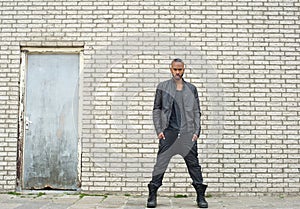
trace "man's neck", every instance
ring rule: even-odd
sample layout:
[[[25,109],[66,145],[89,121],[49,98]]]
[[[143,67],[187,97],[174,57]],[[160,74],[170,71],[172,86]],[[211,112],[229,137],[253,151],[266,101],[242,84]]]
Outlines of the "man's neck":
[[[176,84],[176,90],[181,91],[183,88],[183,80],[182,79],[178,80],[175,80],[174,78],[174,80]]]

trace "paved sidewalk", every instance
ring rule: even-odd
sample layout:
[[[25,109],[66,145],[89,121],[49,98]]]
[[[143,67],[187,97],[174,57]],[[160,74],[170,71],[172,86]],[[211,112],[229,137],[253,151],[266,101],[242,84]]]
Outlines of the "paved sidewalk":
[[[75,209],[110,209],[114,208],[131,209],[144,209],[147,196],[119,196],[115,195],[101,196],[89,196],[74,194],[74,195],[59,193],[61,194],[47,194],[41,193],[39,194],[26,195],[4,194],[0,194],[0,208],[3,209]],[[206,198],[209,204],[209,208],[214,209],[300,209],[300,197],[290,196],[292,197],[215,197]],[[158,196],[158,204],[157,208],[165,209],[174,208],[179,208],[188,209],[197,208],[194,197],[181,198],[169,197],[162,197]]]

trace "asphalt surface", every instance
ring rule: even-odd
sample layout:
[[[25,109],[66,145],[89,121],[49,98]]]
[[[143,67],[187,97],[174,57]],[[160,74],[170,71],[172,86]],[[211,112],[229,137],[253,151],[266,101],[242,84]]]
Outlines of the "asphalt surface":
[[[94,195],[55,193],[50,193],[20,194],[14,193],[16,194],[0,194],[0,208],[3,209],[109,209],[113,208],[128,209],[144,209],[146,204],[147,196],[135,196],[103,195]],[[277,196],[235,197],[212,197],[206,198],[211,209],[300,209],[300,197],[296,196],[291,196],[281,197]],[[159,196],[157,200],[158,204],[157,208],[165,209],[174,208],[181,208],[188,209],[197,208],[195,197],[165,197]]]

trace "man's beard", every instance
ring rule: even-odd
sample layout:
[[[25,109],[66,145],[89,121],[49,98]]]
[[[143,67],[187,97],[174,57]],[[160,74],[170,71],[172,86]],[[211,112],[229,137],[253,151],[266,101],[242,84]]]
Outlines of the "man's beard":
[[[183,73],[182,75],[178,74],[180,75],[175,74],[174,76],[173,74],[173,78],[176,80],[181,80],[183,76]]]

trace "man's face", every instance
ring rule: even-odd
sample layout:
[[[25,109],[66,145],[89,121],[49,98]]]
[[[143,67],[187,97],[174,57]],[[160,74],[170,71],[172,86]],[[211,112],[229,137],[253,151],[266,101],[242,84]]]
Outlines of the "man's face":
[[[170,69],[172,75],[175,80],[179,80],[182,79],[184,72],[184,64],[180,62],[173,62]]]

